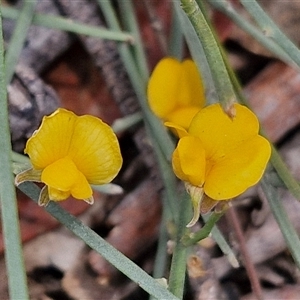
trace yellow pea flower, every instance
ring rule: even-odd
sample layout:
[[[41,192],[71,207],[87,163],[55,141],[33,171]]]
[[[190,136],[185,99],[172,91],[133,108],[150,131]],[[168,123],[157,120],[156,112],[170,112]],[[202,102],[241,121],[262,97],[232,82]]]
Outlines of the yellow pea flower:
[[[77,199],[83,200],[91,204],[94,202],[90,184],[101,185],[109,182],[116,176],[120,169],[122,164],[122,158],[117,138],[110,127],[98,118],[90,115],[77,116],[73,112],[60,108],[49,116],[45,116],[42,121],[40,128],[33,133],[32,137],[28,139],[24,152],[28,154],[33,167],[17,175],[15,181],[17,185],[25,181],[31,181],[42,182],[46,185],[42,190],[39,199],[39,205],[47,205],[50,200],[57,201],[65,200],[71,195]]]
[[[196,64],[191,59],[187,59],[182,62],[168,56],[160,61],[155,68],[148,82],[147,94],[150,108],[158,117],[165,121],[169,121],[179,125],[186,129],[188,128],[192,119],[195,115],[205,104],[204,88]]]
[[[271,154],[271,148],[269,142],[263,137],[258,134],[259,128],[259,123],[257,117],[246,107],[239,104],[234,104],[235,115],[232,119],[225,113],[219,104],[213,104],[200,110],[193,119],[187,131],[175,124],[166,123],[166,125],[173,128],[177,131],[180,138],[172,159],[174,173],[179,178],[187,183],[187,190],[192,192],[199,199],[192,199],[194,207],[199,207],[199,201],[202,201],[203,195],[206,195],[209,200],[213,204],[220,200],[228,200],[241,194],[248,188],[254,185],[261,179]]]

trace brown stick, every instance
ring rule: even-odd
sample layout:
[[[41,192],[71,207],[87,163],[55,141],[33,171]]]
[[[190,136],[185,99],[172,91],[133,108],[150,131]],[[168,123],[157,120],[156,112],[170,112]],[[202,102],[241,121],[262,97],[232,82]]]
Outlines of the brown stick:
[[[262,291],[258,277],[258,276],[247,249],[245,240],[240,224],[239,220],[236,213],[235,209],[232,205],[228,212],[229,215],[227,217],[228,220],[232,225],[236,235],[236,237],[239,243],[242,256],[244,260],[244,265],[250,281],[252,289],[258,300],[263,300],[263,296]]]

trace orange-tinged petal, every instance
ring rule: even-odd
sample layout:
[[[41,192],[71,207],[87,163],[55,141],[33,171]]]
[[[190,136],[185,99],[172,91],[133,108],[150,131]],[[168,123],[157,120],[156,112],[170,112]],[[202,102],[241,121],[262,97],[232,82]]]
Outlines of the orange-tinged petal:
[[[199,112],[200,108],[195,106],[189,106],[185,107],[182,107],[178,109],[175,110],[168,115],[167,120],[173,123],[175,123],[182,127],[186,129],[188,129],[192,120],[195,115]]]
[[[180,139],[176,148],[173,155],[173,160],[172,160],[174,172],[175,172],[176,176],[183,180],[188,182],[195,186],[202,186],[205,180],[205,172],[206,164],[205,155],[205,151],[200,140],[196,137],[191,136],[187,136]]]
[[[74,123],[76,122],[77,116],[73,113],[65,109],[59,108],[53,113],[49,116],[44,117],[41,125],[39,129],[35,131],[31,138],[27,142],[26,147],[24,152],[28,154],[30,158],[32,164],[35,169],[42,169],[49,165],[57,160],[66,156],[68,152],[73,131]]]
[[[150,77],[148,84],[147,91],[149,105],[153,112],[160,118],[165,119],[168,114],[175,108],[178,95],[178,88],[180,76],[182,69],[181,64],[178,60],[168,57],[161,60],[156,66]]]
[[[236,149],[232,149],[224,158],[218,161],[210,170],[206,177],[206,181],[204,185],[204,192],[210,197],[215,200],[226,200],[237,196],[244,192],[248,188],[257,183],[261,178],[271,154],[271,148],[269,142],[261,136],[257,135],[239,145]]]
[[[122,164],[122,157],[120,151],[119,144],[116,136],[110,127],[98,118],[89,115],[85,115],[77,118],[76,122],[74,126],[74,130],[70,144],[68,155],[75,164],[78,169],[86,178],[90,184],[102,184],[110,182],[118,173]]]
[[[196,136],[200,138],[206,151],[208,158],[214,160],[221,158],[239,145],[243,143],[258,134],[259,124],[256,116],[246,107],[239,104],[234,104],[236,111],[236,115],[234,118],[230,118],[221,108],[220,104],[213,104],[199,111],[194,118],[191,123],[189,130],[188,129],[189,134]]]
[[[205,100],[204,89],[201,77],[196,65],[191,59],[185,59],[181,64],[181,74],[178,89],[178,94],[176,98],[177,107],[186,106],[194,106],[198,107],[198,110],[202,108],[205,104]]]

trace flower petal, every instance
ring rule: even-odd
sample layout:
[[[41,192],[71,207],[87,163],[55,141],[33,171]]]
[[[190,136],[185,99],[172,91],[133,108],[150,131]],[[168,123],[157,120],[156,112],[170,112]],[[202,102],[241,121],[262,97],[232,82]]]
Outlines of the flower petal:
[[[86,178],[90,184],[102,184],[110,182],[118,173],[122,164],[122,157],[120,151],[119,144],[116,136],[110,127],[98,118],[87,115],[79,117],[76,121],[68,154],[78,169]]]
[[[197,114],[192,121],[189,130],[189,134],[199,137],[202,142],[207,154],[208,158],[214,160],[221,158],[228,153],[230,153],[232,149],[236,148],[238,144],[241,144],[258,134],[259,124],[256,116],[246,107],[239,104],[234,104],[234,108],[236,109],[236,115],[234,118],[230,118],[221,108],[220,104],[213,104],[201,110]]]
[[[53,113],[49,116],[44,117],[41,125],[39,129],[35,131],[31,138],[27,142],[26,147],[24,152],[28,154],[30,158],[32,164],[35,169],[42,169],[49,165],[57,160],[66,156],[69,150],[70,142],[73,132],[74,124],[77,118],[75,114],[65,109],[59,108]]]
[[[168,120],[173,123],[178,124],[178,125],[184,127],[182,128],[188,129],[192,120],[195,115],[199,112],[200,108],[196,106],[188,106],[186,107],[182,107],[178,109],[175,110],[168,115]]]
[[[79,172],[74,163],[69,157],[65,157],[56,161],[45,168],[42,173],[41,178],[42,182],[51,187],[58,189],[62,191],[69,191],[73,187],[76,182],[80,172]]]
[[[92,191],[91,187],[88,182],[84,175],[80,172],[79,171],[79,175],[74,185],[71,190],[71,194],[74,198],[79,199],[86,200],[90,200],[90,202],[88,203],[92,204],[93,197],[92,196]]]
[[[45,168],[42,173],[41,179],[48,187],[50,200],[60,201],[65,199],[71,195],[75,198],[80,199],[84,199],[88,198],[92,196],[92,190],[86,179],[83,174],[79,171],[73,161],[68,157],[64,158],[56,161]]]
[[[258,135],[246,141],[245,141],[225,156],[223,160],[219,160],[211,169],[207,175],[205,184],[204,185],[204,192],[210,197],[215,200],[225,200],[230,199],[239,195],[247,189],[257,183],[261,178],[271,154],[271,148],[269,142],[264,138]]]
[[[205,178],[205,170],[206,166],[205,153],[201,142],[198,138],[191,136],[187,136],[180,139],[176,148],[173,154],[173,159],[172,161],[173,165],[173,169],[177,177],[178,177],[184,181],[188,181],[190,183],[195,186],[202,186],[204,182]]]
[[[169,122],[165,122],[164,125],[170,129],[170,130],[176,134],[177,134],[178,137],[181,138],[188,135],[188,131],[187,133],[186,129],[179,125],[175,123]]]
[[[54,188],[50,186],[48,186],[49,202],[50,200],[55,201],[61,201],[65,200],[71,195],[70,191],[62,191],[58,189]],[[40,202],[40,205],[47,205],[47,203],[43,204],[42,199]]]
[[[187,128],[196,112],[204,106],[205,100],[204,90],[201,78],[196,65],[192,60],[188,59],[185,60],[181,63],[176,59],[168,57],[161,60],[155,68],[149,80],[147,93],[148,95],[149,104],[152,110],[159,118],[177,123]],[[187,108],[192,107],[193,113],[186,113],[183,115],[175,112],[180,109]],[[186,121],[185,118],[189,118]]]
[[[175,108],[176,104],[176,100],[178,96],[178,88],[181,72],[182,71],[181,64],[178,60],[168,57],[159,61],[151,75],[148,83],[147,94],[150,107],[155,114],[160,118],[165,119],[170,112]]]
[[[181,70],[180,85],[177,89],[178,93],[176,100],[178,106],[193,106],[198,107],[198,110],[202,108],[205,104],[205,100],[204,89],[201,77],[196,65],[191,59],[185,59],[181,64]]]

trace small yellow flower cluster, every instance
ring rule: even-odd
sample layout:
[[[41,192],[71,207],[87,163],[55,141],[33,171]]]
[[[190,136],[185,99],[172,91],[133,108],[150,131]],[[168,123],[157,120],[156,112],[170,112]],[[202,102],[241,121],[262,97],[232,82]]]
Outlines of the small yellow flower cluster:
[[[71,195],[77,199],[81,199],[91,204],[93,203],[92,190],[90,184],[101,185],[109,182],[116,176],[120,169],[122,164],[122,158],[117,138],[110,127],[98,118],[89,115],[79,116],[65,109],[59,108],[49,116],[44,117],[40,127],[27,142],[26,147],[24,152],[28,154],[33,167],[17,175],[15,181],[17,185],[25,181],[33,181],[45,183],[39,198],[39,205],[47,205],[50,200],[57,201],[65,200]]]
[[[192,201],[202,201],[203,195],[213,203],[220,200],[228,200],[239,195],[259,181],[263,174],[271,154],[271,148],[269,142],[263,137],[258,134],[259,124],[257,117],[246,107],[239,104],[233,104],[230,111],[235,113],[232,117],[225,113],[220,104],[210,105],[204,108],[204,93],[200,77],[193,61],[187,60],[182,63],[172,58],[166,58],[158,63],[151,76],[148,87],[148,95],[150,108],[159,117],[165,121],[165,125],[177,132],[179,140],[172,159],[173,169],[177,177],[185,182],[189,193],[201,198]]]

